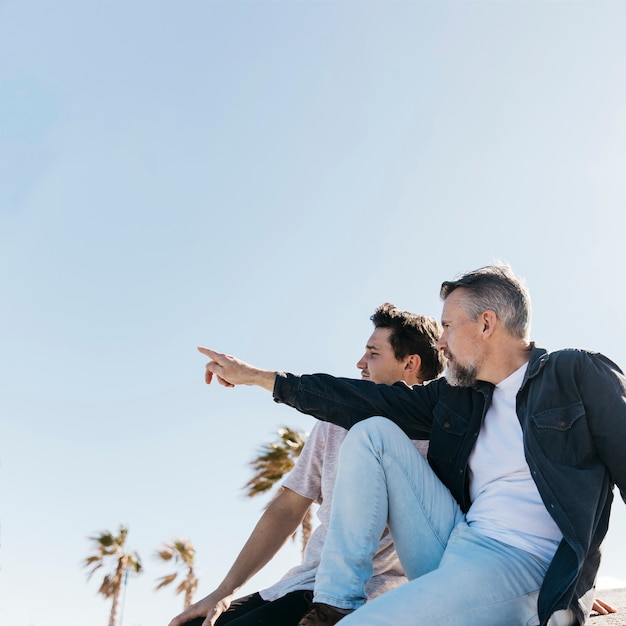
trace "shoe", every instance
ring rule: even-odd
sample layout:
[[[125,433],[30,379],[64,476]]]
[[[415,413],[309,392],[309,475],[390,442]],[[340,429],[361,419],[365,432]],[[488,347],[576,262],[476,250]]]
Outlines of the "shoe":
[[[322,603],[313,603],[310,609],[298,623],[298,626],[332,626],[346,616],[346,613],[342,613],[332,606]]]

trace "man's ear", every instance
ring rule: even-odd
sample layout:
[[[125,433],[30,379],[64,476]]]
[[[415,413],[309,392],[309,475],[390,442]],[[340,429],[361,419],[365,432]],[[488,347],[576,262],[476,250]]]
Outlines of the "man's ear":
[[[416,354],[409,355],[405,364],[405,372],[416,376],[421,368],[421,359],[420,355]]]
[[[485,310],[480,316],[479,320],[482,324],[482,330],[483,338],[487,338],[491,336],[494,332],[497,324],[498,319],[496,313],[492,310]]]

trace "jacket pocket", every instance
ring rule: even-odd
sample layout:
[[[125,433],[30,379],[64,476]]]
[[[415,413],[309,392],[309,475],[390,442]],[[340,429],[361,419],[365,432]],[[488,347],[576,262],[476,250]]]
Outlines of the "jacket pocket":
[[[469,425],[466,420],[444,405],[438,404],[433,411],[433,423],[429,451],[429,456],[449,464],[457,458]]]
[[[570,466],[577,466],[593,452],[593,444],[587,424],[585,410],[581,401],[567,406],[554,408],[531,415],[531,420],[535,426],[538,442],[546,457],[554,462]]]

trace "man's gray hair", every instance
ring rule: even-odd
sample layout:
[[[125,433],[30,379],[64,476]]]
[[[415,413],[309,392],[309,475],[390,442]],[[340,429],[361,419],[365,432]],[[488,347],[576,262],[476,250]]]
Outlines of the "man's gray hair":
[[[530,334],[531,306],[530,296],[527,289],[521,280],[515,276],[509,265],[490,265],[458,276],[455,280],[442,282],[440,296],[443,301],[457,288],[463,288],[468,297],[464,300],[463,307],[470,318],[475,321],[485,310],[492,310],[503,323],[505,328],[512,336],[527,340]]]

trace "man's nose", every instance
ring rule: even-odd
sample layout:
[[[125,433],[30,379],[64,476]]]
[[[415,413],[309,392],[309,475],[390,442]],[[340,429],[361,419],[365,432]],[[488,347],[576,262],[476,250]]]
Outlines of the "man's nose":
[[[447,343],[446,339],[444,335],[442,335],[438,340],[435,346],[437,350],[443,350],[447,347]]]
[[[364,354],[358,362],[357,361],[356,367],[361,370],[364,370],[366,367],[366,355]]]

